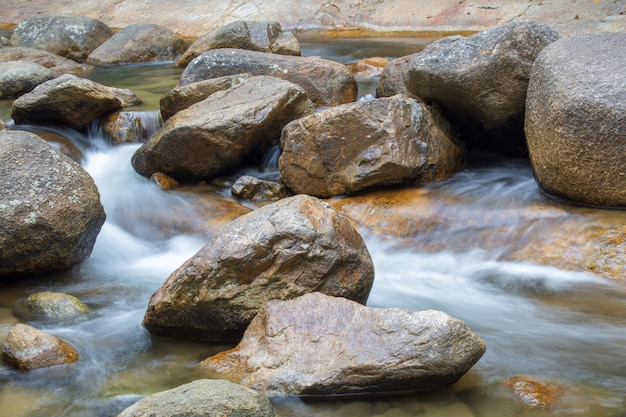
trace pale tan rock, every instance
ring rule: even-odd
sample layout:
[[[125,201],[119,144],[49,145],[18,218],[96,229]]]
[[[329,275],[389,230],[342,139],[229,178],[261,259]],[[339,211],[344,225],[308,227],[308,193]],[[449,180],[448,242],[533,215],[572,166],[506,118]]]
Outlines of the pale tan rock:
[[[29,321],[34,320],[61,321],[72,319],[85,314],[90,310],[89,307],[77,298],[71,295],[57,292],[39,292],[28,296],[19,300],[14,307],[14,313],[20,319]]]

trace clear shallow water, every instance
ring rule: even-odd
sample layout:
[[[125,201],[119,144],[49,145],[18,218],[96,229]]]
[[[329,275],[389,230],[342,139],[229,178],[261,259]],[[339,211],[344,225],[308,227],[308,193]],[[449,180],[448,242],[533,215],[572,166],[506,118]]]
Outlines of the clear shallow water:
[[[451,416],[528,416],[501,383],[510,375],[525,374],[551,380],[563,387],[563,400],[551,415],[596,417],[622,416],[626,398],[626,296],[623,286],[591,276],[528,263],[500,261],[497,253],[479,248],[460,252],[427,252],[362,231],[376,267],[376,279],[368,304],[373,307],[399,307],[413,310],[438,309],[462,319],[487,342],[488,352],[459,383],[447,390],[393,398],[317,401],[283,398],[273,400],[279,416],[367,416]],[[0,364],[0,415],[14,417],[65,416],[113,416],[144,395],[170,388],[200,377],[195,365],[206,357],[228,347],[151,337],[140,324],[149,299],[170,273],[206,243],[210,236],[177,235],[166,239],[145,216],[145,212],[165,210],[171,206],[184,207],[186,216],[201,216],[181,192],[165,192],[133,171],[129,161],[137,145],[110,147],[94,131],[90,136],[70,135],[84,153],[83,165],[96,180],[108,216],[91,257],[72,272],[0,287],[0,341],[16,321],[11,310],[17,298],[36,291],[61,291],[75,295],[94,308],[88,316],[63,324],[30,323],[66,340],[79,350],[80,360],[74,365],[20,373]],[[530,202],[550,206],[551,202],[537,189],[527,164],[520,161],[466,170],[447,181],[429,186],[430,193],[447,200],[452,195],[465,202],[467,211],[510,210]],[[145,103],[141,108],[148,111],[158,108],[158,98],[177,82],[179,70],[168,64],[130,67],[95,73],[92,77],[103,84],[134,89]],[[336,56],[346,53],[343,46],[331,45],[315,50],[315,54]],[[358,53],[366,56],[367,47],[361,47]],[[358,44],[350,44],[349,51],[358,49]],[[350,55],[345,61],[361,58]]]

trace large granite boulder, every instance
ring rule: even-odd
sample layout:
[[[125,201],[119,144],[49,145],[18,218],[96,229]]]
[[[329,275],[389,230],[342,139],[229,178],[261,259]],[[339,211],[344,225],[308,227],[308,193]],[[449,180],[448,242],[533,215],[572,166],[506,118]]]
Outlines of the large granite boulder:
[[[214,78],[196,82],[182,86],[177,86],[167,92],[160,100],[160,109],[161,115],[164,120],[168,119],[179,111],[187,108],[209,97],[213,93],[230,88],[249,78],[251,74],[234,74],[236,75]]]
[[[406,88],[424,101],[438,103],[454,121],[468,131],[468,139],[475,131],[472,146],[476,148],[486,148],[508,154],[522,154],[527,152],[523,134],[523,124],[525,101],[531,67],[536,57],[544,47],[560,37],[557,33],[545,25],[530,21],[520,21],[496,27],[466,38],[459,36],[445,38],[430,45],[422,51],[413,55],[410,61]]]
[[[43,16],[29,18],[22,21],[16,26],[11,37],[12,46],[30,47],[44,50],[82,63],[93,50],[113,35],[113,30],[100,20],[85,16]]]
[[[133,155],[132,164],[137,172],[148,177],[155,172],[163,172],[180,181],[197,181],[212,178],[231,170],[244,163],[259,157],[279,140],[281,129],[289,122],[314,111],[314,106],[302,88],[293,83],[273,77],[260,76],[250,78],[231,88],[213,94],[206,99],[179,112],[167,120],[163,128]]]
[[[67,73],[80,76],[92,72],[94,68],[92,65],[77,62],[67,58],[62,57],[40,49],[23,47],[5,47],[0,49],[0,62],[23,61],[33,62],[49,69],[54,72],[55,76],[59,76]]]
[[[273,300],[264,304],[246,331],[239,345],[232,349],[207,358],[200,365],[214,374],[271,395],[321,395],[389,393],[402,391],[439,389],[452,385],[480,359],[486,348],[484,341],[470,330],[463,322],[442,312],[432,310],[416,312],[397,309],[379,309],[366,307],[352,301],[319,293],[313,293],[291,300]]]
[[[314,197],[299,195],[270,204],[237,219],[227,225],[202,249],[174,272],[151,298],[143,323],[151,333],[183,336],[215,341],[237,341],[264,302],[273,299],[288,299],[316,291],[365,303],[374,280],[374,268],[368,251],[362,239],[345,217],[339,214],[326,203]]]
[[[319,106],[332,106],[355,101],[357,94],[357,84],[355,78],[346,66],[337,62],[317,57],[309,57],[289,56],[260,52],[227,48],[210,50],[195,58],[186,68],[180,78],[179,85],[184,85],[203,80],[242,73],[249,73],[253,75],[267,75],[290,81],[299,85],[304,89],[311,100]]]
[[[282,153],[279,160],[282,182],[295,193],[301,193],[323,197],[353,193],[372,186],[405,183],[425,183],[446,178],[462,166],[462,152],[456,141],[456,137],[446,121],[436,112],[405,96],[397,96],[353,103],[334,107],[291,122],[283,130],[281,140]]]
[[[87,62],[94,65],[119,65],[133,63],[172,61],[185,51],[186,45],[184,41],[169,29],[163,26],[149,23],[137,23],[126,27],[117,32],[89,54]]]
[[[79,263],[90,254],[105,217],[96,186],[87,172],[74,161],[54,149],[42,139],[32,133],[17,131],[0,131],[0,277],[43,274],[67,270]]]
[[[236,21],[222,27],[217,28],[198,38],[185,52],[176,63],[177,66],[184,67],[201,54],[211,49],[230,48],[289,55],[300,55],[298,42],[291,32],[283,32],[280,22],[274,21]],[[293,38],[290,42],[287,38]],[[287,44],[292,46],[287,48]]]
[[[66,342],[56,337],[24,324],[15,324],[9,331],[6,338],[2,357],[4,361],[14,368],[25,371],[75,362],[78,358],[78,354],[74,348]]]
[[[30,91],[38,85],[55,77],[55,74],[49,69],[38,64],[26,61],[12,61],[10,62],[0,62],[0,99],[14,98]]]
[[[624,49],[626,45],[626,32],[588,34],[562,39],[547,47],[538,57],[532,70],[526,105],[525,130],[533,169],[539,185],[549,193],[586,205],[626,208],[626,78],[621,70],[626,64]]]
[[[150,395],[122,411],[117,417],[153,417],[157,416],[168,417],[224,417],[228,416],[237,417],[275,417],[275,412],[268,398],[257,391],[223,380],[201,379],[177,387],[169,390]]]
[[[65,124],[78,129],[84,128],[93,120],[127,106],[138,104],[142,101],[130,90],[104,86],[98,83],[69,74],[65,74],[60,77],[44,82],[28,93],[23,95],[13,102],[11,115],[16,124],[29,123],[42,123]]]
[[[46,292],[32,294],[17,301],[14,307],[14,314],[22,320],[30,321],[34,320],[57,321],[66,321],[84,315],[90,310],[88,306],[78,299],[78,298],[68,294],[56,292]]]

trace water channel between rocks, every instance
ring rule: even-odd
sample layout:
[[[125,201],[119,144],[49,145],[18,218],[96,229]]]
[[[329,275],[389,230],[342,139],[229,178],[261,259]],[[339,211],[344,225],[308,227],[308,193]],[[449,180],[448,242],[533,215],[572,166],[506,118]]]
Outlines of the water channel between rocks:
[[[498,252],[473,245],[472,236],[485,235],[480,225],[475,227],[464,216],[507,211],[529,206],[562,210],[569,219],[588,216],[612,217],[626,223],[626,213],[566,207],[544,196],[538,189],[527,161],[505,161],[466,170],[446,181],[424,187],[443,212],[452,196],[459,206],[458,223],[465,223],[462,234],[450,229],[437,236],[465,249],[427,251],[419,245],[419,234],[410,241],[385,238],[361,229],[375,264],[376,280],[367,305],[374,307],[399,307],[413,310],[438,309],[462,319],[487,342],[487,353],[459,383],[447,390],[386,398],[348,398],[310,401],[294,398],[273,399],[278,416],[319,417],[387,416],[510,417],[529,415],[502,382],[508,377],[523,374],[554,382],[560,387],[561,402],[544,415],[599,417],[626,416],[626,292],[623,285],[581,272],[572,272],[528,262],[503,262]],[[16,299],[39,290],[72,293],[94,308],[90,314],[71,323],[55,324],[34,323],[38,328],[65,339],[78,349],[81,358],[76,364],[21,373],[0,364],[0,415],[7,417],[41,417],[45,416],[98,417],[113,416],[145,394],[161,391],[201,377],[195,366],[200,360],[229,347],[152,337],[140,326],[149,298],[170,274],[206,242],[206,237],[182,235],[164,237],[145,214],[180,207],[189,216],[200,216],[193,206],[193,195],[200,192],[224,194],[223,190],[208,188],[165,192],[133,171],[129,161],[138,145],[108,146],[96,132],[86,136],[72,132],[76,144],[84,150],[84,166],[97,183],[108,216],[90,258],[69,273],[0,286],[0,342],[17,319],[11,313]],[[155,119],[160,96],[176,84],[181,71],[170,63],[119,68],[100,68],[88,77],[106,85],[133,89],[145,102],[139,109]],[[318,55],[346,63],[370,56],[398,57],[422,49],[427,39],[388,39],[302,40],[303,55]],[[371,94],[377,80],[362,80],[360,96]],[[0,102],[0,117],[8,122],[11,102]]]

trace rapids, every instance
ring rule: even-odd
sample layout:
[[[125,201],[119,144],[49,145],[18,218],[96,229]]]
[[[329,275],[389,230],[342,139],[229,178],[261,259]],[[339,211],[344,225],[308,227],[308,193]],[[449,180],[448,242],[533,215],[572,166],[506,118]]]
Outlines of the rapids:
[[[414,310],[439,309],[463,320],[487,342],[487,353],[459,383],[446,390],[388,398],[346,398],[310,401],[294,398],[273,399],[278,416],[316,417],[331,416],[515,417],[528,415],[502,383],[505,378],[522,373],[558,383],[563,399],[550,415],[592,417],[624,416],[626,402],[626,292],[622,284],[604,280],[593,275],[524,262],[500,261],[496,252],[481,250],[426,252],[362,230],[376,268],[376,279],[367,305],[374,307],[398,307]],[[82,163],[97,184],[108,217],[89,259],[68,273],[0,285],[0,340],[4,339],[9,328],[18,321],[11,312],[14,302],[26,294],[41,291],[59,291],[75,295],[93,308],[89,315],[64,324],[32,323],[36,327],[69,341],[81,355],[77,364],[22,373],[0,364],[0,415],[7,417],[111,417],[144,395],[167,389],[200,377],[195,365],[201,360],[228,347],[150,336],[140,324],[149,299],[170,273],[206,243],[210,236],[186,235],[164,236],[144,214],[179,206],[187,217],[200,216],[185,193],[163,190],[134,172],[129,161],[138,145],[109,146],[95,128],[85,135],[73,131],[70,137],[84,154]],[[443,182],[426,186],[433,195],[454,195],[467,202],[468,210],[487,208],[512,209],[523,203],[552,204],[537,187],[527,161],[509,161],[468,169]],[[170,63],[99,69],[89,77],[106,85],[133,89],[144,101],[145,118],[157,120],[158,98],[176,83],[181,72]],[[424,39],[302,41],[303,55],[319,55],[347,63],[368,56],[401,56],[421,49]],[[276,150],[257,174],[275,176]],[[371,94],[372,80],[364,80],[360,96]],[[6,101],[0,107],[2,120],[10,120]],[[41,127],[25,126],[19,128],[37,131]],[[229,196],[223,190],[203,190]]]

